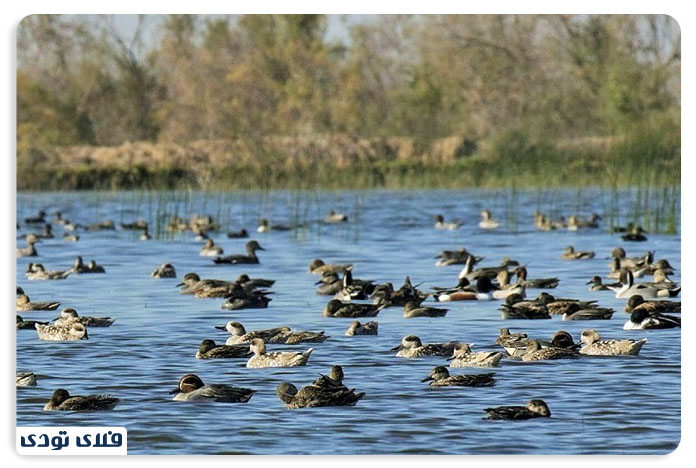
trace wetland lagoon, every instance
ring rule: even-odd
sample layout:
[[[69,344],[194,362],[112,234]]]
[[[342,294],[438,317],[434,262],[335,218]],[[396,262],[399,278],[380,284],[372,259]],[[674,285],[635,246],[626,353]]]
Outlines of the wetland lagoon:
[[[588,291],[587,281],[594,276],[607,277],[612,249],[622,246],[631,257],[654,250],[656,259],[666,258],[675,269],[672,280],[681,283],[680,191],[679,187],[622,189],[484,190],[383,190],[215,192],[168,191],[74,192],[21,192],[17,194],[18,248],[24,245],[24,236],[39,229],[21,222],[43,209],[51,221],[55,211],[81,225],[112,219],[117,229],[110,231],[76,231],[78,242],[64,242],[62,226],[53,224],[55,237],[37,243],[38,257],[17,257],[16,283],[35,301],[58,301],[82,315],[117,319],[109,328],[89,328],[89,339],[75,342],[40,341],[34,330],[17,331],[17,370],[36,373],[37,386],[17,388],[17,426],[126,426],[129,454],[666,454],[677,448],[681,435],[681,329],[624,330],[626,299],[616,299],[612,291]],[[331,263],[352,263],[354,277],[401,285],[407,275],[420,290],[431,293],[434,286],[455,286],[462,265],[434,266],[438,252],[463,248],[484,259],[477,266],[497,266],[505,256],[525,264],[531,278],[560,277],[554,296],[598,301],[598,306],[616,309],[610,320],[582,321],[501,319],[500,301],[434,302],[431,296],[422,305],[449,308],[446,317],[404,319],[402,306],[380,311],[378,336],[343,336],[351,320],[323,317],[322,311],[331,297],[315,294],[317,277],[308,273],[309,262],[316,257]],[[456,340],[474,344],[474,351],[503,350],[494,342],[503,326],[545,340],[564,329],[579,343],[581,331],[592,327],[604,338],[649,339],[638,356],[596,357],[530,362],[505,357],[497,369],[452,369],[452,375],[495,372],[496,386],[436,388],[421,382],[435,366],[448,364],[444,357],[397,358],[392,350],[407,335],[418,335],[426,344]],[[306,367],[248,369],[244,359],[196,360],[195,355],[203,338],[223,344],[229,335],[215,328],[232,320],[240,322],[250,331],[286,325],[299,330],[326,331],[326,342],[268,346],[270,351],[315,349]],[[267,309],[222,310],[223,299],[202,299],[180,294],[175,286],[187,272],[232,281],[241,274],[275,280]],[[345,385],[366,394],[355,406],[286,410],[275,389],[284,380],[302,388],[337,364],[343,366]],[[198,254],[203,244],[190,232],[170,232],[165,228],[175,215],[187,219],[194,214],[213,217],[220,229],[208,233],[228,254],[242,253],[247,240],[256,239],[264,248],[256,265],[220,265]],[[224,383],[258,390],[247,404],[175,402],[169,393],[187,373],[198,374],[205,383]],[[79,395],[107,393],[121,399],[113,411],[83,412],[41,411],[57,387]],[[28,281],[25,275],[28,262],[40,262],[49,270],[68,269],[78,255],[104,266],[106,274],[72,275],[61,281]],[[552,417],[518,421],[488,421],[483,408],[523,404],[534,397],[546,401]],[[535,210],[552,217],[601,215],[598,229],[540,231],[532,224]],[[632,221],[648,230],[646,242],[625,242],[611,229]],[[591,260],[563,261],[560,256],[567,246],[597,252]],[[299,228],[288,231],[256,233],[259,218]],[[141,241],[139,231],[121,230],[120,226],[143,218],[153,239]],[[153,279],[150,272],[167,261],[176,268],[177,278]],[[478,228],[482,209],[490,210],[501,226],[493,231]],[[434,229],[434,215],[464,222],[458,230]],[[49,321],[57,316],[57,311],[18,312],[27,320]],[[321,222],[330,209],[348,215],[346,223],[330,225]],[[228,239],[227,231],[248,229],[250,239]],[[527,298],[534,299],[542,290],[528,289]]]

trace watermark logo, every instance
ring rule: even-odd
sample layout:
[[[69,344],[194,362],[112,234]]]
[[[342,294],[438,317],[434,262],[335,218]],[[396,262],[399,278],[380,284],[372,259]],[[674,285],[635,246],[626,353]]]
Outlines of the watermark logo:
[[[123,427],[16,427],[16,450],[21,455],[127,455],[127,430]]]

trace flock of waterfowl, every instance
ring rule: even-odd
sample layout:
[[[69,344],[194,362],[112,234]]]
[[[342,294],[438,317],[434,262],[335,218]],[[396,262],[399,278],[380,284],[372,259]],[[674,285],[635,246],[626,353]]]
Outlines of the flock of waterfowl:
[[[353,264],[331,264],[320,259],[311,260],[308,273],[320,276],[315,294],[331,297],[321,312],[324,317],[351,319],[345,337],[378,335],[378,322],[357,320],[376,317],[386,308],[402,308],[404,318],[445,317],[450,309],[424,304],[427,299],[439,304],[460,301],[498,301],[501,320],[517,319],[534,320],[560,316],[562,320],[609,320],[616,310],[598,305],[596,299],[556,297],[544,290],[533,299],[528,290],[557,288],[561,278],[528,278],[527,266],[505,256],[498,265],[478,267],[483,258],[463,249],[442,251],[437,257],[436,266],[462,265],[454,286],[435,286],[426,292],[407,276],[401,286],[355,278]],[[423,343],[417,335],[407,335],[392,350],[397,358],[439,358],[444,361],[421,380],[431,386],[484,387],[496,385],[496,373],[450,375],[448,368],[497,368],[509,360],[530,361],[585,358],[589,356],[636,356],[647,343],[647,338],[602,338],[593,328],[582,331],[576,343],[571,334],[560,329],[549,340],[502,328],[495,342],[502,350],[473,350],[474,345],[466,342]],[[675,271],[666,259],[655,260],[653,251],[632,258],[620,247],[612,250],[607,278],[615,281],[605,284],[600,273],[588,280],[589,292],[612,291],[616,298],[626,299],[624,330],[649,330],[680,327],[681,302],[660,298],[675,298],[681,287],[669,278]],[[324,331],[294,330],[287,326],[249,331],[238,321],[214,327],[229,334],[224,345],[204,338],[194,356],[198,359],[244,359],[248,368],[305,366],[315,350],[311,347],[300,350],[269,350],[267,346],[320,344],[330,338]],[[243,272],[234,281],[200,277],[196,272],[186,272],[178,285],[180,293],[198,298],[222,298],[221,308],[231,310],[268,308],[275,280],[251,277]],[[276,387],[277,397],[289,408],[354,405],[366,395],[344,385],[343,367],[334,365],[329,372],[301,389],[286,381]],[[174,216],[166,228],[171,231],[191,231],[204,244],[199,253],[218,265],[253,265],[261,262],[256,252],[265,250],[256,239],[247,241],[244,254],[227,254],[210,236],[220,228],[211,217],[193,216],[188,220]],[[109,317],[85,317],[72,308],[64,308],[54,321],[32,321],[17,315],[17,330],[35,330],[40,340],[69,342],[88,339],[88,327],[109,327],[116,320]],[[172,393],[177,401],[208,401],[248,403],[257,390],[225,384],[205,384],[196,374],[183,375]],[[78,411],[112,409],[120,399],[106,395],[72,396],[64,389],[56,389],[44,409]],[[86,264],[79,255],[72,266],[63,270],[47,270],[41,263],[28,263],[26,280],[64,280],[74,274],[108,273],[93,260]],[[482,409],[489,419],[525,419],[551,416],[548,404],[536,398],[524,405]],[[24,220],[25,225],[42,228],[26,235],[26,247],[17,249],[17,256],[40,257],[36,244],[55,236],[44,211]],[[541,230],[563,229],[574,230],[599,228],[600,216],[593,214],[587,220],[576,216],[551,221],[547,216],[535,212],[534,225]],[[117,229],[112,220],[83,225],[73,224],[56,211],[54,222],[64,227],[64,239],[80,240],[74,232]],[[34,302],[17,286],[17,312],[56,311],[61,305],[57,301]],[[594,251],[580,251],[570,246],[558,255],[561,261],[581,261],[595,258]],[[177,270],[167,262],[153,270],[152,279],[177,278]],[[140,231],[140,240],[150,240],[147,221],[120,224],[122,229]],[[500,226],[487,209],[481,212],[480,229],[495,230]],[[296,226],[275,225],[262,218],[256,232],[288,231]],[[17,372],[17,387],[37,385],[36,376],[30,372]],[[637,240],[645,231],[637,225],[620,229],[626,240]],[[436,215],[435,229],[457,230],[463,222],[445,222],[443,215]],[[347,216],[331,211],[323,221],[329,224],[346,222]],[[229,238],[247,238],[250,234],[244,229],[228,233]],[[652,281],[635,282],[643,276],[651,276]]]

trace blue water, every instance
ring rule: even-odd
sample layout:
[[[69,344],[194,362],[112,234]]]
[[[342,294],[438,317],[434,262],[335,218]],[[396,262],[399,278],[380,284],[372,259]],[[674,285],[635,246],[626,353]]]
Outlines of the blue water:
[[[17,258],[17,282],[34,301],[57,300],[85,315],[116,317],[111,328],[90,328],[88,342],[42,342],[32,330],[17,332],[17,368],[38,374],[38,386],[17,389],[17,425],[57,425],[125,426],[128,430],[128,449],[131,454],[375,454],[506,454],[529,453],[586,454],[660,454],[672,451],[680,441],[680,330],[622,331],[624,300],[614,299],[612,292],[588,292],[584,283],[594,274],[606,275],[611,248],[622,245],[632,257],[651,249],[678,269],[673,280],[680,281],[680,235],[649,235],[649,242],[627,244],[605,230],[540,232],[533,229],[532,212],[538,208],[566,214],[605,211],[603,192],[561,192],[509,194],[485,191],[370,191],[309,194],[275,192],[262,194],[104,193],[17,194],[17,220],[44,209],[50,213],[59,208],[67,219],[84,224],[109,218],[116,222],[147,218],[156,239],[142,243],[133,231],[79,232],[79,243],[63,242],[59,225],[53,224],[57,238],[38,243],[39,258]],[[434,256],[441,250],[461,247],[486,258],[481,264],[497,265],[504,255],[528,264],[529,278],[557,276],[562,280],[554,295],[598,300],[600,305],[618,309],[609,321],[501,320],[497,302],[454,302],[445,318],[404,319],[402,308],[389,308],[379,313],[379,336],[343,337],[350,320],[325,318],[321,312],[330,297],[315,295],[313,283],[319,278],[306,272],[313,257],[337,263],[355,263],[354,276],[399,285],[407,274],[422,288],[455,285],[460,266],[436,267]],[[475,350],[492,350],[501,326],[547,340],[557,330],[568,330],[577,341],[582,330],[593,327],[605,338],[649,338],[638,357],[592,358],[528,363],[505,359],[496,371],[496,387],[432,389],[420,382],[434,366],[447,364],[444,358],[399,359],[390,350],[407,334],[417,334],[425,343],[458,340],[476,344]],[[244,360],[196,360],[195,353],[202,338],[224,343],[228,334],[212,327],[237,319],[249,330],[286,325],[299,329],[324,330],[332,337],[324,343],[294,346],[293,350],[315,347],[307,366],[287,369],[246,369]],[[174,236],[162,231],[163,222],[174,212],[212,214],[225,226],[213,238],[228,254],[242,252],[246,239],[226,239],[225,230],[246,227],[265,249],[257,266],[214,265],[210,258],[198,256],[201,245],[190,232]],[[174,285],[189,271],[206,278],[234,279],[241,273],[277,280],[270,308],[230,312],[219,309],[223,299],[201,299],[179,294]],[[301,388],[335,364],[343,365],[346,385],[367,393],[356,407],[286,410],[275,394],[277,383],[287,380]],[[168,393],[185,373],[196,373],[207,383],[229,383],[259,390],[248,404],[203,404],[172,402]],[[43,412],[42,407],[57,387],[75,394],[109,393],[123,400],[113,411],[86,413]],[[106,267],[106,275],[74,275],[63,281],[27,281],[23,273],[29,261],[39,261],[49,269],[67,269],[79,254]],[[506,422],[482,420],[486,406],[521,405],[533,397],[547,401],[553,417],[527,421]],[[297,232],[254,233],[261,215],[278,223],[307,222],[307,227]],[[592,261],[563,262],[559,258],[566,245],[598,252]],[[486,206],[503,222],[499,231],[487,232],[478,229],[479,211]],[[433,214],[466,220],[462,229],[446,232],[433,229]],[[338,226],[313,224],[331,208],[347,213],[351,222]],[[150,272],[165,261],[174,264],[179,279],[152,279]],[[24,319],[53,319],[56,312],[23,312]],[[623,215],[631,212],[632,194],[621,193]],[[490,369],[454,369],[453,373],[486,372]],[[33,229],[21,226],[20,235]]]

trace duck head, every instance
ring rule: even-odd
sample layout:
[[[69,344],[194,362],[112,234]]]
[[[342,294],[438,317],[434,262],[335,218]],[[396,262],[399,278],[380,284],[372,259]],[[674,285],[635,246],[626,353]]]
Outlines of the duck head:
[[[582,331],[580,340],[582,344],[590,345],[600,340],[600,336],[598,332],[594,330],[585,330],[583,331]]]
[[[266,347],[264,342],[263,339],[257,338],[256,338],[251,341],[250,346],[250,351],[254,353],[256,355],[262,355],[266,353]]]
[[[179,381],[177,388],[169,392],[170,394],[179,393],[189,393],[201,388],[205,385],[204,384],[201,378],[194,374],[185,374]]]
[[[445,379],[449,377],[449,372],[445,366],[437,366],[431,370],[430,374],[425,378],[421,380],[421,382],[436,381]]]
[[[204,339],[201,343],[199,347],[199,353],[203,354],[206,353],[217,346],[214,340],[208,339]]]
[[[405,336],[401,341],[400,345],[391,349],[392,351],[396,351],[404,349],[410,349],[417,348],[422,346],[422,342],[419,337],[414,335]]]
[[[276,392],[280,400],[287,404],[291,403],[298,392],[298,390],[292,383],[288,382],[283,382],[278,385]]]
[[[539,399],[534,399],[529,401],[526,405],[527,409],[544,417],[550,417],[551,415],[550,409],[549,409],[547,404],[543,400]]]
[[[53,392],[50,400],[50,404],[55,407],[60,405],[71,397],[68,391],[64,389],[58,389]]]

